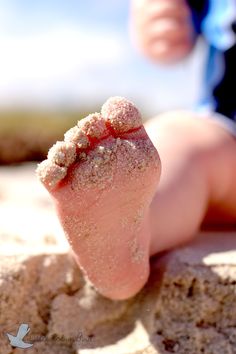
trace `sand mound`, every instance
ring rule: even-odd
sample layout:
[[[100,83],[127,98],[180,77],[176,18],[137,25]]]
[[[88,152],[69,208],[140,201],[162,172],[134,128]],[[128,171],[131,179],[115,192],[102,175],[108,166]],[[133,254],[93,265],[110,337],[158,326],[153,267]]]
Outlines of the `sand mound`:
[[[213,354],[236,353],[236,232],[221,234],[203,234],[193,243],[152,260],[152,272],[148,283],[138,295],[128,301],[112,301],[100,296],[82,276],[72,258],[48,196],[34,176],[35,165],[24,165],[17,167],[1,168],[0,173],[0,295],[0,354],[40,353],[57,354],[149,354],[187,353],[191,354],[204,353]],[[34,343],[30,349],[20,349],[12,348],[5,333],[16,334],[21,323],[27,323],[31,330],[24,338],[25,342]]]

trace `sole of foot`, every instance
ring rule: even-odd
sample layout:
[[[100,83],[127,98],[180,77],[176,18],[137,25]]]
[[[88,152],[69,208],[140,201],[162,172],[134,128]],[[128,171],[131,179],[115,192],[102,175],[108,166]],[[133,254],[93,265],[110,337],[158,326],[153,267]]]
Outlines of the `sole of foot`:
[[[112,299],[125,299],[134,295],[143,287],[149,275],[149,256],[150,241],[149,218],[149,207],[157,187],[160,176],[161,165],[158,153],[149,138],[142,124],[140,113],[130,101],[120,97],[111,97],[103,106],[101,112],[92,114],[77,123],[79,124],[66,132],[64,141],[56,143],[49,151],[47,160],[43,161],[37,168],[37,175],[53,197],[59,218],[77,261],[80,267],[88,279],[101,294]]]

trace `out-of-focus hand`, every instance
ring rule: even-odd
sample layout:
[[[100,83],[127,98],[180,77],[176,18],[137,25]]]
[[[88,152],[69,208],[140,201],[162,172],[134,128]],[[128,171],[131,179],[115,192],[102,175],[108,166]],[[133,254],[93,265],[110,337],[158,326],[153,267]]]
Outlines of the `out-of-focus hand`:
[[[165,63],[172,63],[180,60],[187,56],[192,50],[194,43],[194,31],[191,16],[191,12],[185,0],[131,0],[131,31],[135,41],[143,52],[151,59],[156,62]]]

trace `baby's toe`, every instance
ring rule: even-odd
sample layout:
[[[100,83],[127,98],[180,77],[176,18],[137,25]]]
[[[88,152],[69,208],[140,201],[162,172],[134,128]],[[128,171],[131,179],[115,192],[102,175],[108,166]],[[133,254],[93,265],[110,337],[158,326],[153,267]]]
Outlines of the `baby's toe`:
[[[141,127],[142,125],[142,121],[141,116],[138,110],[133,103],[126,99],[121,97],[112,97],[106,101],[102,108],[101,113],[103,117],[111,127],[115,133],[117,135],[128,132]]]
[[[99,140],[109,135],[109,131],[107,128],[105,120],[103,118],[100,113],[94,113],[87,116],[87,117],[82,120],[78,122],[78,126],[85,134],[90,140]]]

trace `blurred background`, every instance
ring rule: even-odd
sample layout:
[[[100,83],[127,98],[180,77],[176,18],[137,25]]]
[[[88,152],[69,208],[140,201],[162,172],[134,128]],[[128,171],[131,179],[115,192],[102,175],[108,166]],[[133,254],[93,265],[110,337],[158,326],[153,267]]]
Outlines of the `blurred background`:
[[[129,30],[129,0],[88,0],[84,1],[72,0],[0,0],[0,152],[0,164],[31,160],[39,160],[45,157],[48,147],[63,136],[64,131],[75,124],[77,120],[89,113],[98,110],[107,98],[114,95],[124,96],[133,101],[140,109],[145,119],[163,111],[176,108],[190,108],[198,98],[200,84],[199,75],[205,59],[205,45],[199,41],[191,56],[177,65],[171,66],[154,65],[142,56],[131,42]]]

